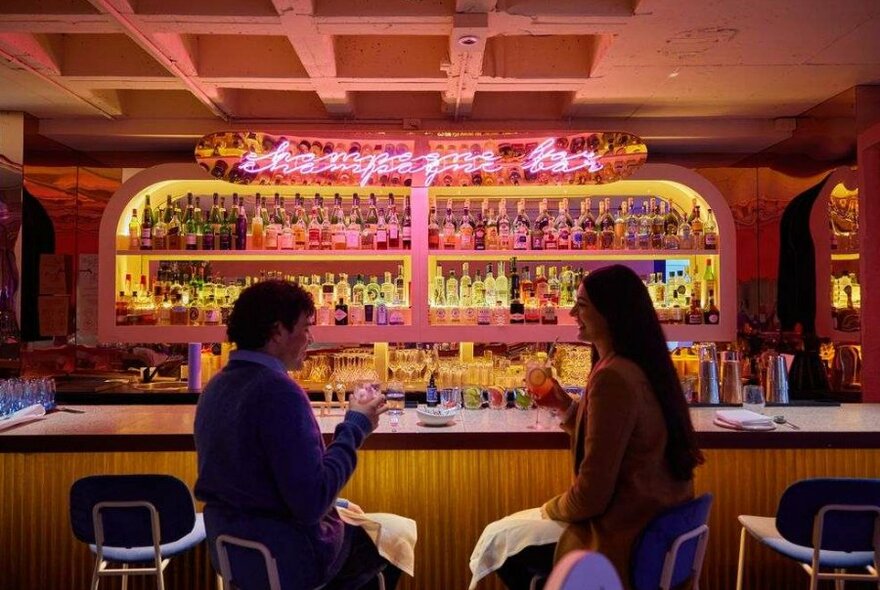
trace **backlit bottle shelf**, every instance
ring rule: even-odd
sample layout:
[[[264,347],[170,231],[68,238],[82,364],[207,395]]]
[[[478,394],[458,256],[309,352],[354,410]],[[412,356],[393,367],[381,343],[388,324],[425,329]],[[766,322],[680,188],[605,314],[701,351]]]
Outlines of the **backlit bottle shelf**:
[[[429,250],[428,256],[440,259],[485,260],[508,259],[514,257],[523,260],[531,260],[535,259],[550,260],[656,260],[689,259],[694,257],[719,256],[721,250],[569,250],[565,249],[559,250],[439,250]]]
[[[133,343],[203,342],[226,342],[227,325],[199,326],[120,325],[115,327],[115,332],[123,341]],[[411,325],[359,325],[357,326],[312,326],[310,331],[315,342],[330,343],[355,344],[392,341],[411,342],[418,341],[418,328]]]
[[[116,256],[140,257],[159,260],[275,260],[281,259],[288,260],[353,260],[400,259],[411,255],[411,250],[396,249],[392,250],[116,250]]]
[[[831,261],[848,261],[859,260],[860,256],[859,252],[832,251],[831,256]]]

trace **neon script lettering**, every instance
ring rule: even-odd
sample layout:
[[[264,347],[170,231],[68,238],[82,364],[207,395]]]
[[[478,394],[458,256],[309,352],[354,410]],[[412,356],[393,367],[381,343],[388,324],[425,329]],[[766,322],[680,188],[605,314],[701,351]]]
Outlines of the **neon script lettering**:
[[[263,172],[278,173],[287,176],[295,174],[313,175],[346,172],[359,176],[361,186],[367,186],[373,178],[385,175],[425,173],[425,185],[431,186],[437,178],[448,174],[461,172],[471,174],[479,172],[494,173],[506,168],[520,165],[532,172],[547,171],[557,173],[571,172],[587,168],[591,173],[601,170],[603,166],[594,152],[586,151],[573,154],[553,148],[554,140],[548,138],[521,161],[504,161],[501,156],[488,151],[477,153],[460,151],[447,153],[431,152],[420,157],[408,152],[393,155],[385,152],[369,154],[335,152],[319,156],[313,153],[291,153],[289,141],[281,142],[273,152],[262,154],[251,151],[242,156],[239,167],[244,172],[255,174]]]

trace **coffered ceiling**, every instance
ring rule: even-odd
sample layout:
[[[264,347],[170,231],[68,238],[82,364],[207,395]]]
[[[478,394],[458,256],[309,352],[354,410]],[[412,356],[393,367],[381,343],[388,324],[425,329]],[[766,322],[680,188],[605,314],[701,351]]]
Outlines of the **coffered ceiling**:
[[[748,156],[795,137],[822,112],[839,123],[852,118],[852,87],[880,83],[880,0],[297,0],[0,0],[0,110],[24,110],[39,119],[38,134],[81,151],[132,150],[189,150],[198,136],[227,127],[374,129],[622,129],[646,138],[652,153],[710,153]],[[825,156],[839,157],[846,145]]]

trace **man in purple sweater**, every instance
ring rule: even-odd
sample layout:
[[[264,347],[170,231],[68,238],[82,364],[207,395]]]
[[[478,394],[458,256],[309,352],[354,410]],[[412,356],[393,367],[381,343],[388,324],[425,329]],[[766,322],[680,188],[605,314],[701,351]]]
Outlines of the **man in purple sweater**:
[[[195,486],[196,497],[205,502],[204,512],[212,559],[218,572],[214,541],[222,533],[264,543],[277,561],[284,590],[311,590],[324,585],[327,590],[357,589],[369,583],[387,565],[362,529],[342,523],[335,510],[338,494],[353,474],[357,461],[357,450],[378,423],[378,416],[386,411],[384,395],[368,400],[352,399],[343,421],[336,428],[333,441],[326,448],[306,394],[286,373],[301,368],[311,337],[308,323],[316,310],[309,294],[299,286],[282,281],[265,281],[243,290],[230,315],[226,334],[237,346],[224,370],[209,382],[199,400],[194,426],[199,475]],[[252,551],[229,549],[237,584],[244,590],[268,587],[261,558]],[[389,566],[385,578],[395,578],[399,571]]]

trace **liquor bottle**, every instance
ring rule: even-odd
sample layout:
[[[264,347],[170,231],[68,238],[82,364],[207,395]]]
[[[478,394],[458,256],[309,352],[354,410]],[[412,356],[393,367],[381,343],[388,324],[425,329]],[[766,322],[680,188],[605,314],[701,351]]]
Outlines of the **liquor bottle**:
[[[610,198],[606,198],[604,202],[600,202],[600,214],[597,221],[600,231],[600,246],[602,250],[612,249],[614,246],[614,218],[611,212]]]
[[[516,269],[516,261],[514,257],[511,261],[510,290],[510,324],[525,324],[525,307],[520,298],[520,279],[519,274]]]
[[[695,261],[694,265],[689,269],[691,277],[691,286],[692,298],[696,300],[698,306],[702,309],[703,305],[704,296],[702,280],[696,261]],[[689,225],[684,223],[681,225]]]
[[[591,250],[598,249],[600,245],[599,232],[596,219],[592,213],[592,203],[590,198],[586,198],[585,215],[581,221],[584,232],[584,248]]]
[[[436,250],[440,248],[441,235],[441,229],[437,220],[436,205],[433,200],[430,205],[429,221],[428,226],[428,246],[430,250]]]
[[[670,200],[667,205],[666,213],[664,221],[665,227],[665,233],[668,235],[677,235],[680,222],[679,216],[672,201]]]
[[[477,214],[477,218],[474,229],[473,242],[474,250],[485,251],[487,246],[486,241],[486,223],[482,212]]]
[[[321,250],[321,224],[319,218],[316,199],[320,197],[317,194],[315,200],[313,200],[309,222],[307,228],[307,249],[312,250]]]
[[[364,304],[371,304],[375,305],[378,299],[381,289],[376,275],[370,275],[370,281],[366,285],[364,292]]]
[[[546,210],[548,200],[544,199],[539,204],[539,211],[532,225],[530,233],[529,246],[531,250],[544,250],[545,229],[551,221]]]
[[[500,242],[498,231],[498,220],[494,213],[494,209],[488,207],[488,199],[483,201],[482,210],[482,216],[484,220],[485,242],[485,250],[499,250]]]
[[[703,313],[699,306],[697,298],[691,297],[689,300],[689,309],[685,317],[685,324],[690,325],[699,325],[703,324]]]
[[[167,229],[167,246],[169,250],[179,250],[183,248],[181,237],[181,221],[180,221],[177,209],[175,208],[172,212],[170,221],[168,222]]]
[[[129,250],[139,250],[141,245],[141,233],[140,222],[138,218],[137,210],[135,207],[132,211],[129,223]]]
[[[496,305],[504,309],[508,308],[510,300],[510,294],[513,288],[509,286],[510,281],[506,275],[503,261],[499,261],[497,267],[497,272],[495,280]],[[517,282],[516,290],[519,291],[519,285]]]
[[[368,250],[375,250],[376,234],[378,223],[378,212],[376,204],[376,197],[372,192],[369,197],[369,201],[368,210],[363,225],[361,235],[361,249]],[[386,241],[387,243],[387,234]]]
[[[153,246],[154,250],[167,250],[167,227],[166,216],[170,222],[170,217],[167,211],[168,206],[170,203],[170,194],[166,204],[166,211],[163,211],[162,214],[156,213],[155,217],[156,219],[152,230]]]
[[[445,285],[445,301],[447,306],[452,307],[458,307],[459,303],[459,285],[455,270],[454,269],[450,269]]]
[[[338,326],[343,326],[348,325],[348,306],[341,297],[335,307],[334,316],[334,324]]]
[[[298,250],[304,250],[309,249],[309,226],[310,220],[306,214],[303,199],[298,193],[295,196],[295,203],[294,212],[289,224],[292,234],[293,241],[292,248]],[[318,233],[318,246],[320,242],[320,230]]]
[[[459,242],[459,248],[463,250],[469,250],[474,249],[474,243],[475,221],[471,215],[469,201],[465,200],[463,207],[463,212],[458,224]]]
[[[629,250],[634,250],[638,249],[639,231],[639,219],[635,212],[634,206],[632,197],[627,202],[626,226],[624,244],[624,249]]]
[[[580,214],[578,218],[572,226],[570,237],[570,249],[577,250],[582,250],[584,247],[584,223],[586,207],[586,200],[582,200],[580,206]]]
[[[251,241],[250,248],[256,250],[262,250],[265,246],[264,235],[265,237],[265,228],[262,211],[261,199],[259,193],[256,196],[254,215],[251,224]]]
[[[228,216],[223,218],[220,226],[219,237],[219,249],[228,251],[232,249],[232,228],[230,225]]]
[[[239,204],[238,215],[235,221],[234,242],[234,248],[237,250],[247,250],[247,239],[248,223],[243,196]]]
[[[152,238],[153,222],[153,213],[150,204],[150,199],[149,195],[145,195],[145,203],[141,225],[141,233],[140,250],[152,250],[153,248]]]
[[[445,306],[446,303],[445,298],[445,280],[444,280],[441,266],[437,264],[435,271],[431,301],[432,306],[439,307]]]
[[[405,203],[404,212],[400,227],[401,243],[401,248],[406,249],[411,249],[412,245],[412,219],[411,210],[410,197],[408,194],[405,198]]]
[[[287,250],[295,249],[294,248],[296,242],[294,236],[294,228],[292,224],[292,220],[282,208],[280,213],[282,217],[281,228],[278,237],[278,249]]]
[[[316,195],[318,219],[318,221],[320,228],[320,250],[332,250],[332,226],[330,218],[324,205],[323,197]]]
[[[439,403],[439,399],[438,392],[435,379],[434,372],[432,372],[429,379],[428,383],[426,387],[426,405],[429,407],[436,407]]]
[[[346,247],[346,232],[344,215],[342,207],[340,194],[336,193],[334,197],[334,205],[330,220],[331,228],[331,242],[333,250],[344,250]]]
[[[520,275],[516,267],[516,258],[514,257],[510,261],[511,267],[509,280],[509,301],[513,301],[515,300],[520,301],[522,293],[521,292]],[[501,270],[499,270],[499,277],[496,281],[496,290],[498,287],[498,281],[502,275]]]
[[[201,231],[199,227],[199,222],[195,214],[194,206],[188,205],[187,218],[185,233],[185,246],[186,250],[197,250],[199,245],[199,240],[198,238]]]
[[[389,322],[389,317],[387,305],[383,294],[381,292],[378,299],[376,305],[376,325],[387,325]]]
[[[348,275],[344,273],[340,273],[340,279],[336,284],[334,293],[336,301],[341,300],[345,303],[348,303],[351,299],[353,293],[348,281]]]
[[[202,225],[201,235],[202,234],[201,248],[204,250],[215,250],[219,241],[219,225],[216,233],[215,233],[209,216]]]
[[[462,275],[459,281],[459,306],[466,308],[471,307],[472,303],[471,292],[472,280],[469,274],[469,263],[466,262],[462,264]]]
[[[511,223],[507,213],[506,204],[506,199],[502,198],[499,204],[499,213],[497,222],[498,230],[498,248],[505,250],[512,249]]]
[[[408,306],[408,299],[407,286],[403,272],[403,265],[398,265],[398,269],[397,274],[394,280],[394,294],[392,300],[395,306]]]
[[[664,231],[662,248],[666,250],[676,250],[680,248],[680,240],[678,234],[678,226],[675,213],[674,213],[671,201],[668,206],[669,208],[664,216]]]
[[[545,274],[545,269],[544,265],[537,265],[535,269],[535,277],[532,289],[535,302],[539,305],[543,304],[544,301],[548,294],[548,280]]]
[[[393,194],[389,194],[387,212],[385,216],[385,222],[387,230],[387,249],[401,249],[401,226],[399,217],[396,208],[395,199]],[[380,219],[382,212],[380,208]]]
[[[336,296],[336,285],[334,281],[333,273],[327,272],[322,283],[320,283],[320,297],[314,300],[316,305],[331,307],[334,302],[338,300]],[[316,283],[319,281],[313,281]]]
[[[569,202],[567,198],[563,198],[559,203],[558,215],[554,223],[556,234],[556,240],[558,249],[563,250],[571,249],[571,235],[574,222],[569,212]]]
[[[525,202],[522,198],[517,205],[517,214],[513,224],[513,250],[525,250],[529,249],[531,223],[528,216],[525,211]]]
[[[391,304],[395,299],[395,285],[392,279],[390,271],[384,271],[384,279],[380,286],[380,294],[383,295],[387,304]]]
[[[376,226],[375,236],[374,241],[376,250],[388,250],[390,237],[389,235],[388,226],[386,222],[385,208],[380,208],[378,212],[378,220]],[[398,244],[399,242],[399,236],[398,238]]]
[[[715,304],[714,297],[714,289],[710,288],[707,292],[708,303],[704,312],[704,323],[708,325],[717,325],[720,320],[720,313]]]
[[[486,303],[486,293],[485,284],[482,277],[481,271],[477,268],[473,282],[470,289],[470,295],[471,305],[477,308],[484,306]]]
[[[446,212],[442,225],[442,237],[443,249],[449,250],[456,249],[457,245],[457,236],[458,226],[453,213],[452,202],[451,198],[447,201]]]
[[[559,307],[571,307],[574,305],[576,288],[574,273],[569,266],[564,266],[560,279]]]
[[[639,218],[639,223],[638,246],[640,250],[647,250],[651,248],[652,225],[652,216],[650,211],[648,208],[648,201],[644,200],[642,204],[641,212]]]
[[[213,203],[210,211],[208,215],[208,227],[214,237],[210,240],[215,245],[210,249],[214,249],[217,247],[216,242],[218,242],[220,228],[222,221],[222,217],[219,202],[219,194],[215,192],[213,195]],[[206,232],[207,233],[203,225],[203,237]],[[202,248],[207,249],[203,244]]]
[[[561,294],[561,282],[558,276],[558,270],[556,266],[550,266],[548,272],[548,276],[546,284],[546,291],[544,295],[544,298],[550,301],[555,306],[559,305]]]
[[[651,222],[651,248],[655,250],[659,250],[663,249],[663,245],[665,232],[665,221],[664,216],[659,207],[656,201],[653,197],[651,200],[651,209],[652,213]]]
[[[275,192],[274,201],[274,207],[272,215],[267,222],[264,218],[264,247],[268,250],[275,250],[279,249],[279,238],[283,223],[281,220],[280,209],[279,194]]]
[[[494,307],[498,304],[497,297],[497,290],[496,280],[493,274],[491,262],[486,265],[486,276],[484,282],[484,296],[487,306]]]
[[[692,218],[690,224],[693,237],[693,247],[696,249],[704,249],[704,229],[699,205],[694,205],[694,209],[692,214]]]
[[[703,225],[703,236],[704,248],[708,250],[713,250],[717,249],[718,234],[717,233],[717,226],[713,212],[711,208],[708,208],[706,221]]]
[[[352,204],[349,216],[349,221],[346,230],[346,249],[360,249],[361,245],[361,234],[363,227],[363,223],[360,208],[360,200],[358,194],[354,193],[352,199]]]
[[[707,295],[711,292],[714,292],[716,288],[716,277],[711,259],[707,259],[705,270],[703,276],[703,289]],[[707,300],[706,308],[708,305],[708,298]]]
[[[619,206],[617,214],[614,219],[614,249],[625,249],[626,243],[626,220],[628,215],[626,209],[627,205],[627,201],[623,200]]]

